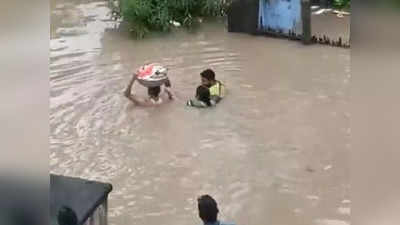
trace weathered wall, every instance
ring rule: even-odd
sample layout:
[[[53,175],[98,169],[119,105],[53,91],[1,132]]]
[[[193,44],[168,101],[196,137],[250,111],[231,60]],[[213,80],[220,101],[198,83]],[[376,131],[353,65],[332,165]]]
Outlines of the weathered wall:
[[[265,30],[268,28],[275,30],[280,30],[284,33],[289,33],[290,29],[291,30],[298,34],[302,33],[301,7],[301,0],[259,0],[259,21],[258,26],[260,30]]]

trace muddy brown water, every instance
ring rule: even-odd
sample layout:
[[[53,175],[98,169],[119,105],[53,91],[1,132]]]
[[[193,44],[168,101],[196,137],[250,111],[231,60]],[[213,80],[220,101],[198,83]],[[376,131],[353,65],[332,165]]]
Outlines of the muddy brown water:
[[[177,31],[139,41],[133,40],[126,34],[111,30],[116,25],[110,19],[107,3],[103,1],[56,0],[51,2],[50,90],[50,168],[52,173],[110,182],[115,187],[109,199],[109,221],[111,225],[202,224],[197,215],[196,197],[205,193],[212,194],[220,204],[220,219],[248,225],[342,225],[349,224],[350,210],[348,157],[350,148],[348,96],[350,76],[350,50],[316,45],[304,46],[298,42],[228,33],[223,22],[204,23],[196,32]],[[157,108],[137,108],[123,97],[122,92],[130,78],[132,70],[147,61],[155,61],[165,64],[170,70],[170,78],[178,97],[176,101]],[[200,83],[199,72],[208,67],[215,69],[218,78],[228,86],[227,97],[216,108],[202,110],[185,107],[185,100],[193,96],[196,85]],[[134,92],[144,97],[146,90],[136,83]]]
[[[319,15],[312,15],[311,20],[311,30],[312,34],[319,38],[325,36],[331,40],[338,41],[340,37],[343,43],[350,43],[350,28],[351,16],[346,15],[340,18],[332,12],[327,12]]]

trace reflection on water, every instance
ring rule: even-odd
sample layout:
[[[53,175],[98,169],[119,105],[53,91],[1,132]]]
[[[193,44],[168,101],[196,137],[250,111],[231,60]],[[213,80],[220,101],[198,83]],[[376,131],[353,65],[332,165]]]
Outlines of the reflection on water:
[[[241,224],[257,225],[261,224],[322,225],[348,224],[350,211],[348,157],[350,135],[347,92],[350,76],[350,59],[349,50],[319,46],[303,46],[299,43],[240,34],[227,33],[223,24],[218,22],[205,25],[196,32],[177,31],[170,34],[138,41],[131,40],[128,35],[113,31],[114,24],[110,19],[106,1],[77,1],[54,0],[52,4],[52,32],[50,60],[51,85],[50,102],[51,145],[50,168],[53,173],[111,182],[115,187],[110,197],[109,216],[110,224],[200,224],[196,209],[196,196],[209,192],[220,204],[222,218]],[[147,61],[158,61],[169,67],[171,80],[179,99],[172,103],[156,108],[137,108],[124,98],[122,92],[130,78],[132,70]],[[184,101],[193,96],[196,85],[200,82],[199,73],[210,66],[228,87],[227,97],[216,109],[202,110],[184,107]],[[146,89],[136,84],[133,90],[144,97]]]

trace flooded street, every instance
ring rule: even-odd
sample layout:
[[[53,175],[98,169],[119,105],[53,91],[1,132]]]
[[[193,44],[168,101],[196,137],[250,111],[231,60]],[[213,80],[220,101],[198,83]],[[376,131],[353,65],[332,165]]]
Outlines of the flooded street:
[[[350,37],[350,24],[351,20],[350,16],[345,16],[341,18],[331,12],[328,12],[323,14],[317,15],[312,15],[311,22],[312,20],[312,34],[318,37],[323,37],[325,34],[330,39],[336,41],[341,38],[344,43],[349,43]]]
[[[202,224],[197,214],[197,196],[207,193],[215,197],[219,204],[221,219],[234,222],[239,225],[348,225],[350,217],[349,164],[350,136],[348,96],[350,77],[350,50],[317,45],[303,46],[300,42],[228,33],[223,22],[205,23],[195,33],[182,30],[141,40],[133,40],[126,34],[112,30],[116,23],[110,20],[109,10],[105,1],[51,0],[50,82],[50,169],[52,173],[79,177],[112,183],[114,188],[109,199],[109,225],[175,225]],[[122,95],[133,70],[145,62],[160,62],[169,68],[169,77],[179,99],[158,108],[137,108]],[[200,72],[209,67],[215,70],[217,78],[227,85],[227,97],[214,109],[198,109],[185,107],[185,102],[194,95],[195,89],[200,82]],[[136,83],[132,91],[145,98],[147,90]]]

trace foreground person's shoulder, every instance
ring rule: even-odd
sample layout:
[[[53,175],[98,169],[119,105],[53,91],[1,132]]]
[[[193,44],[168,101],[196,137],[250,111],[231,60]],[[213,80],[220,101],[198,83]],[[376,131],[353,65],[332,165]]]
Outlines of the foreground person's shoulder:
[[[220,225],[237,225],[234,223],[220,222]]]

